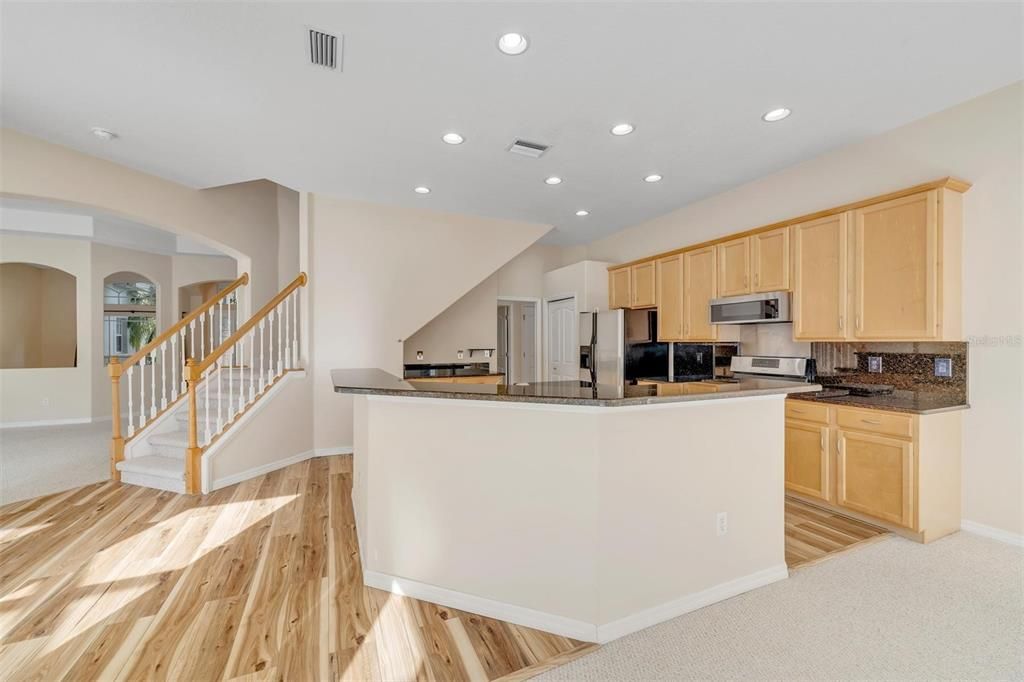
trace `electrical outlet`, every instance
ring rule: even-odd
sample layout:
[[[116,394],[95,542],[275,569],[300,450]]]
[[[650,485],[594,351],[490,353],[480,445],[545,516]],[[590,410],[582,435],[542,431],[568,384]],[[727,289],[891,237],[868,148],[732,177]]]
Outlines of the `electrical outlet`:
[[[484,349],[484,357],[489,358],[492,356],[492,350],[488,349]]]
[[[868,356],[868,373],[882,373],[882,356]]]
[[[49,398],[44,396],[41,400],[41,406],[44,407],[49,407],[50,403]]]
[[[728,519],[727,512],[719,512],[716,517],[716,535],[722,536],[728,533]]]
[[[457,353],[457,357],[460,361],[461,360],[464,358],[464,351],[462,350],[458,350]]]
[[[421,361],[424,357],[424,352],[421,350],[417,350],[416,353],[416,359]]]
[[[934,358],[934,375],[937,377],[943,377],[948,378],[952,377],[952,372],[953,370],[951,358]]]

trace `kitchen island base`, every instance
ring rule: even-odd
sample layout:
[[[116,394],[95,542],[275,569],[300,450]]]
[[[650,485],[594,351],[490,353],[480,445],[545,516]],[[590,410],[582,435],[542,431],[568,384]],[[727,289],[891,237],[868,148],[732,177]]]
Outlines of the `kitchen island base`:
[[[609,407],[371,395],[356,396],[353,501],[366,584],[585,641],[605,642],[787,576],[784,545],[784,395],[763,395],[703,401]]]

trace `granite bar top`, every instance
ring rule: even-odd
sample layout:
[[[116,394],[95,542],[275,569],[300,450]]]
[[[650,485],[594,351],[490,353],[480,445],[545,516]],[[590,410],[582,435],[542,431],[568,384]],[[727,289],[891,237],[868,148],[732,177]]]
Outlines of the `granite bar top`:
[[[477,400],[610,407],[735,398],[768,395],[780,395],[821,390],[821,385],[775,380],[745,379],[737,383],[722,384],[705,382],[698,382],[646,385],[607,385],[587,386],[578,381],[540,382],[523,385],[465,384],[431,382],[402,379],[380,369],[333,369],[331,375],[335,392],[362,395],[379,395],[470,400]]]
[[[952,411],[969,409],[969,405],[962,396],[946,393],[930,391],[896,390],[888,395],[859,396],[851,395],[845,390],[826,387],[820,391],[803,393],[791,396],[794,399],[806,400],[830,404],[924,415]]]

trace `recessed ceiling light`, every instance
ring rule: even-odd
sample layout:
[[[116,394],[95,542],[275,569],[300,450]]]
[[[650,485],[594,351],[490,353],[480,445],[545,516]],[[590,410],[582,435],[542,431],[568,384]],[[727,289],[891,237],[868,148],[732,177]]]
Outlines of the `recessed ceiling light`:
[[[119,136],[111,130],[99,127],[93,127],[91,130],[92,134],[101,139],[109,141],[116,139]]]
[[[429,194],[431,190],[427,187],[423,186],[419,186],[414,188],[414,192],[425,195],[425,194]]]
[[[457,133],[453,132],[445,133],[442,138],[445,143],[452,145],[456,145],[460,144],[464,142],[463,136]]]
[[[644,181],[650,183],[654,183],[658,182],[662,180],[662,176],[658,174],[650,174],[644,178]]]
[[[628,123],[620,123],[613,126],[610,130],[611,134],[617,136],[622,136],[630,134],[634,131],[634,126]]]
[[[575,212],[575,215],[579,217],[584,217],[589,215],[589,211],[585,210],[579,210]]]
[[[525,35],[517,33],[512,32],[502,35],[498,40],[498,49],[505,54],[514,56],[524,53],[529,45],[528,40]]]
[[[790,109],[782,107],[780,108],[773,109],[767,112],[762,116],[762,120],[766,122],[775,122],[780,121],[788,117],[791,113]]]
[[[562,179],[557,176],[552,176],[545,179],[545,183],[549,185],[557,185],[561,183]]]

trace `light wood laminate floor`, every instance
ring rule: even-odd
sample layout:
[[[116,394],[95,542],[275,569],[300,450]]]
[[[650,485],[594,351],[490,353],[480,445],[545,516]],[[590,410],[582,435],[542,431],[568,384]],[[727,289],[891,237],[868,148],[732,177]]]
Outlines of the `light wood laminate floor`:
[[[191,682],[238,678],[268,680],[486,680],[527,677],[595,649],[593,645],[363,587],[351,505],[351,456],[313,459],[205,496],[187,496],[107,482],[0,507],[0,678],[7,680],[187,680]]]
[[[861,544],[879,539],[888,534],[887,530],[807,504],[799,500],[787,497],[785,503],[785,513],[786,563],[790,569],[812,564]]]

